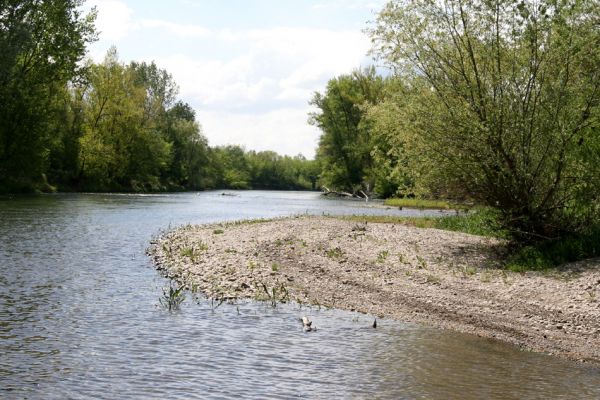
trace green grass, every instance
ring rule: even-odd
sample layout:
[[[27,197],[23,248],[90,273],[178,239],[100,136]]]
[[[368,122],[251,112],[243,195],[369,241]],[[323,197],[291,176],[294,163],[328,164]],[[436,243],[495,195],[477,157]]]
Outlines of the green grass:
[[[457,231],[482,236],[504,238],[508,238],[508,232],[501,228],[497,218],[497,214],[492,210],[483,208],[479,208],[466,214],[455,216],[425,217],[383,216],[340,216],[334,218],[339,218],[358,222],[385,223],[393,223],[407,225],[422,228],[433,228],[445,230]]]
[[[507,261],[506,268],[512,271],[519,272],[534,270],[544,270],[554,268],[562,264],[600,256],[600,226],[596,226],[581,234],[568,236],[557,240],[522,247],[512,256]]]
[[[379,263],[384,263],[386,259],[387,259],[389,255],[389,251],[387,250],[383,250],[378,253],[377,260],[375,260]]]
[[[326,252],[327,257],[332,258],[340,258],[344,256],[344,254],[343,250],[338,247],[333,248],[329,249]]]
[[[562,264],[600,256],[600,226],[596,226],[581,234],[567,236],[557,240],[519,247],[516,243],[511,256],[506,259],[505,268],[513,272],[540,271],[555,268]],[[462,232],[476,235],[511,240],[510,235],[508,231],[502,228],[496,211],[485,208],[478,208],[466,214],[455,216],[427,217],[368,216],[341,216],[336,218],[366,223],[392,223],[408,225],[423,228],[433,228],[445,230]],[[467,271],[467,275],[471,275],[471,271]]]
[[[448,201],[442,200],[432,200],[412,198],[389,198],[384,201],[384,204],[388,206],[401,207],[413,208],[428,209],[466,209],[471,208],[466,205],[454,203]]]
[[[264,223],[274,221],[278,219],[276,218],[258,218],[254,219],[246,219],[230,221],[225,222],[220,224],[221,226],[226,227],[230,227],[244,225],[250,225]]]

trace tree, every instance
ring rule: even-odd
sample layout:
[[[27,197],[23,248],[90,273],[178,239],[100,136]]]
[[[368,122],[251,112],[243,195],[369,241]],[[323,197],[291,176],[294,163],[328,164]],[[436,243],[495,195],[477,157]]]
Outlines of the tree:
[[[93,24],[95,11],[85,16],[80,12],[82,0],[24,1],[13,0],[0,3],[0,103],[0,187],[10,188],[30,186],[41,182],[51,144],[50,125],[59,102],[55,97],[64,95],[64,86],[80,74],[80,62],[84,55],[86,44],[95,39]]]
[[[211,161],[207,140],[202,134],[200,125],[196,122],[194,110],[186,103],[178,102],[167,111],[167,118],[166,137],[172,145],[172,156],[167,178],[173,180],[174,186],[192,189],[203,189],[214,185],[214,180],[209,169]]]
[[[235,189],[251,189],[251,177],[247,159],[243,148],[235,145],[220,146],[213,149],[212,159],[214,164],[213,171],[219,176],[216,183],[217,187],[221,187]]]
[[[593,0],[550,1],[484,0],[418,0],[390,2],[380,13],[374,26],[370,29],[375,55],[386,62],[403,81],[411,83],[411,102],[403,111],[403,119],[411,121],[411,127],[403,132],[435,163],[429,172],[461,185],[478,200],[501,210],[506,225],[521,239],[547,238],[578,229],[591,221],[597,221],[600,201],[598,135],[600,91],[600,6]]]
[[[399,82],[390,81],[386,86],[386,93],[385,100],[368,107],[365,118],[369,123],[372,139],[371,155],[373,159],[372,173],[375,183],[374,189],[380,196],[385,197],[414,195],[417,190],[416,184],[418,173],[417,163],[414,162],[414,158],[407,147],[411,145],[403,130],[403,125],[398,119],[406,105],[406,91]]]
[[[167,171],[171,158],[172,143],[164,137],[162,120],[166,114],[164,103],[154,98],[150,83],[140,79],[135,67],[128,67],[119,62],[116,49],[112,48],[108,53],[103,63],[89,66],[88,81],[84,87],[85,113],[80,142],[80,176],[92,189],[132,189],[138,191],[165,189],[160,177]]]
[[[363,188],[369,190],[373,187],[373,179],[371,175],[372,162],[371,151],[371,139],[369,127],[364,123],[363,118],[367,105],[379,102],[383,93],[384,79],[377,75],[374,68],[369,68],[362,71],[356,71],[349,75],[343,75],[329,81],[325,94],[315,93],[311,103],[320,110],[310,115],[310,123],[320,128],[322,132],[317,151],[317,156],[322,167],[321,180],[324,185],[348,191],[355,192]]]

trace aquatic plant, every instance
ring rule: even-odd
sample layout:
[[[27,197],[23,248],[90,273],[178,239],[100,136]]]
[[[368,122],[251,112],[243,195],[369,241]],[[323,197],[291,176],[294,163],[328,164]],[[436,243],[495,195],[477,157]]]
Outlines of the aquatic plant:
[[[269,290],[266,284],[261,282],[260,286],[264,293],[265,298],[259,295],[257,297],[258,300],[266,300],[270,303],[271,307],[275,308],[278,303],[284,303],[289,302],[290,298],[289,292],[283,283],[279,283],[274,286]]]
[[[184,286],[180,286],[171,282],[168,287],[163,288],[163,294],[159,301],[162,306],[170,312],[178,310],[181,304],[185,299]]]

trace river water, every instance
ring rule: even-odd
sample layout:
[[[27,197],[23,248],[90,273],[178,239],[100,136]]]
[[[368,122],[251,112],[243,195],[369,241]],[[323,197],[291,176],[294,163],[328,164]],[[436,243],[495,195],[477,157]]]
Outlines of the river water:
[[[419,214],[415,211],[365,207],[365,203],[321,199],[316,193],[252,191],[223,197],[220,192],[150,195],[63,194],[0,199],[0,398],[62,399],[171,398],[436,398],[445,399],[600,398],[600,370],[542,355],[523,352],[502,343],[389,320],[379,320],[377,330],[370,327],[373,317],[340,311],[284,305],[273,308],[264,303],[246,302],[217,305],[207,300],[188,296],[178,312],[169,312],[158,306],[166,280],[155,271],[145,252],[150,240],[161,231],[182,224],[299,214]],[[309,314],[318,332],[304,333],[297,318]]]

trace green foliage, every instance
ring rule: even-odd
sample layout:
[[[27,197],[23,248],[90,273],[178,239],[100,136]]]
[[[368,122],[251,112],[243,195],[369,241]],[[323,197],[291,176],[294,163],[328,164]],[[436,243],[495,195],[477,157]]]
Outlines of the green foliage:
[[[191,106],[177,100],[178,88],[171,75],[153,63],[120,63],[115,47],[110,49],[102,63],[80,63],[87,43],[94,39],[93,22],[95,12],[84,18],[78,10],[81,1],[67,1],[29,2],[15,1],[0,11],[0,50],[3,56],[0,62],[0,192],[30,191],[34,189],[55,190],[52,184],[63,190],[110,191],[155,191],[218,188],[247,189],[315,189],[318,175],[318,165],[300,155],[294,157],[282,156],[272,152],[247,152],[239,146],[210,148]]]
[[[163,288],[163,294],[159,301],[162,306],[170,312],[179,310],[181,304],[185,299],[184,286],[176,286],[171,282],[167,288]]]
[[[562,264],[588,258],[596,257],[600,256],[600,227],[594,227],[586,232],[575,235],[570,235],[554,241],[546,242],[535,245],[529,245],[521,248],[507,261],[506,268],[513,271],[520,272],[531,270],[542,270],[556,267]]]
[[[288,290],[282,282],[274,286],[269,290],[265,283],[260,283],[260,287],[263,289],[264,295],[257,294],[257,300],[264,300],[268,301],[273,308],[276,308],[278,303],[286,303],[290,301],[290,295]]]
[[[212,153],[214,169],[212,173],[216,187],[234,189],[294,190],[314,190],[316,186],[318,167],[314,161],[305,159],[301,154],[293,157],[280,155],[271,151],[256,152],[252,151],[246,152],[242,147],[229,145],[212,149]]]
[[[502,238],[506,239],[510,237],[510,233],[502,227],[500,214],[497,210],[489,208],[479,208],[474,211],[464,215],[454,216],[446,216],[438,218],[434,228],[446,230],[463,232],[475,235]]]
[[[54,134],[59,121],[65,119],[64,89],[69,81],[77,79],[81,76],[81,61],[85,53],[85,45],[95,39],[93,24],[95,11],[86,16],[81,13],[82,0],[65,0],[61,1],[18,1],[2,2],[0,9],[0,95],[0,189],[15,191],[44,185],[43,174],[46,170],[51,147],[64,144],[54,138]]]
[[[427,192],[434,197],[469,197],[500,210],[501,220],[515,238],[527,241],[559,237],[567,232],[576,232],[600,218],[600,142],[598,119],[600,115],[600,32],[597,23],[600,17],[600,8],[592,1],[551,2],[521,2],[517,1],[475,2],[418,0],[409,2],[393,0],[381,11],[370,32],[374,45],[373,53],[391,67],[405,87],[398,95],[385,98],[392,104],[381,105],[370,113],[385,145],[375,159],[380,161],[386,157],[408,162],[408,177],[414,180],[416,192]],[[387,171],[394,171],[393,166],[387,166]]]
[[[377,103],[383,95],[384,79],[376,75],[375,68],[370,68],[363,71],[356,71],[349,75],[343,75],[329,81],[325,94],[316,93],[310,103],[320,110],[310,115],[310,122],[322,130],[317,153],[317,159],[321,167],[321,183],[334,189],[347,191],[353,193],[363,188],[369,192],[374,186],[372,170],[373,162],[371,154],[372,148],[370,129],[368,122],[363,118],[368,104]]]
[[[338,247],[333,248],[329,249],[326,252],[327,257],[330,258],[334,259],[337,258],[342,258],[344,255],[344,253],[342,249]]]
[[[415,208],[428,209],[463,209],[466,207],[464,205],[454,204],[447,201],[441,200],[432,200],[412,198],[392,198],[384,200],[384,204],[388,206],[401,207]]]
[[[387,250],[382,250],[384,251],[380,251],[377,256],[377,260],[375,260],[379,263],[384,263],[386,259],[387,259],[389,255],[389,251]]]
[[[482,236],[505,238],[509,238],[509,232],[503,229],[499,219],[499,212],[490,208],[478,208],[465,214],[449,216],[433,217],[414,217],[392,216],[346,216],[334,217],[360,222],[387,223],[394,223],[413,226],[421,228],[432,228],[453,231],[457,231]]]
[[[187,107],[179,103],[172,106],[177,90],[176,85],[169,74],[152,63],[133,63],[127,66],[119,62],[116,51],[112,47],[102,64],[89,66],[88,81],[76,90],[81,92],[82,117],[80,122],[78,186],[98,190],[116,189],[120,190],[149,191],[163,190],[170,186],[181,187],[192,186],[193,174],[202,167],[198,163],[198,157],[206,154],[206,141],[201,135],[199,127],[193,118],[181,111]]]

